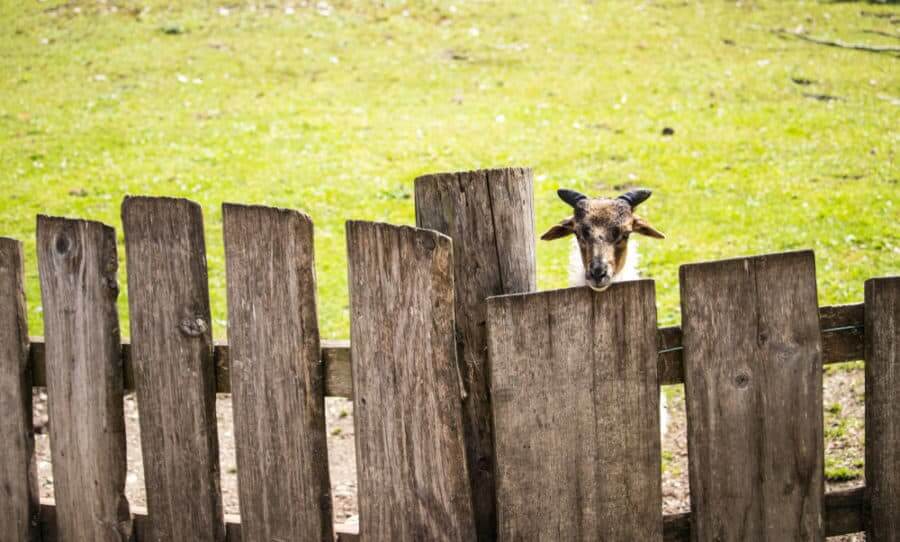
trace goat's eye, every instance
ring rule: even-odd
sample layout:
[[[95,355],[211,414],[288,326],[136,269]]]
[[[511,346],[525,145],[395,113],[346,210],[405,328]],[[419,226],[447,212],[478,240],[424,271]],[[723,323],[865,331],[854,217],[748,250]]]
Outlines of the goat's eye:
[[[620,244],[628,241],[630,233],[629,232],[625,232],[620,235],[616,242]]]

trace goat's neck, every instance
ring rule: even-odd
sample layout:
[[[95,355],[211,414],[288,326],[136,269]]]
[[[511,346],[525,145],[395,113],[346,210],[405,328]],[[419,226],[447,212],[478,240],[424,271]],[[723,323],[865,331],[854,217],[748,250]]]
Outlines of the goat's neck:
[[[613,276],[612,281],[613,283],[631,280],[636,280],[640,278],[640,274],[637,268],[639,257],[637,243],[636,241],[631,241],[626,252],[626,260],[621,270]],[[577,241],[573,237],[569,258],[569,282],[570,286],[585,286],[586,282],[585,271]]]

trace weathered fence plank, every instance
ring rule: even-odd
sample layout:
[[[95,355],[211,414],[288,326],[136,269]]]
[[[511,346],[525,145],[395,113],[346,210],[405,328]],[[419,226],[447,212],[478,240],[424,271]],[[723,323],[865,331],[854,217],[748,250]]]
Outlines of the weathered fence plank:
[[[228,293],[231,377],[243,541],[296,540],[333,540],[331,501],[325,425],[323,368],[320,357],[313,248],[313,226],[309,217],[295,211],[225,204],[223,214]]]
[[[823,536],[823,460],[821,343],[817,307],[814,256],[807,251],[682,266],[680,271],[690,479],[694,540],[821,540]]]
[[[128,502],[125,495],[126,443],[123,403],[123,381],[118,312],[116,302],[118,296],[116,235],[112,228],[97,222],[39,216],[37,223],[37,248],[46,341],[46,368],[51,450],[58,533],[67,541],[127,541],[132,529]]]
[[[653,281],[637,281],[616,285],[599,295],[585,287],[488,299],[488,325],[491,392],[494,416],[499,540],[662,540],[660,468],[659,394],[656,359],[656,313]]]
[[[865,421],[865,455],[866,485],[870,510],[867,525],[867,540],[878,541],[900,541],[900,277],[869,279],[865,284],[866,359]]]
[[[219,481],[218,446],[215,413],[215,377],[213,364],[204,234],[200,206],[189,201],[165,198],[127,197],[121,206],[126,246],[133,367],[138,400],[147,500],[155,531],[154,540],[220,541],[225,537]]]
[[[462,429],[462,412],[459,376],[454,339],[452,251],[450,239],[436,232],[374,223],[347,222],[347,234],[351,319],[351,338],[361,539],[376,541],[439,540],[473,540],[475,532]]]
[[[35,465],[32,414],[31,366],[28,362],[29,349],[24,288],[24,259],[21,242],[0,236],[0,323],[0,445],[2,449],[0,456],[0,542],[35,542],[40,539],[39,524],[39,497]]]
[[[464,415],[468,463],[479,540],[493,540],[496,528],[490,403],[487,385],[485,322],[486,318],[485,299],[490,296],[535,291],[536,285],[535,249],[532,171],[523,167],[422,176],[415,181],[416,222],[418,227],[436,230],[449,236],[453,240],[457,331],[459,362],[463,368],[463,384],[465,388]]]

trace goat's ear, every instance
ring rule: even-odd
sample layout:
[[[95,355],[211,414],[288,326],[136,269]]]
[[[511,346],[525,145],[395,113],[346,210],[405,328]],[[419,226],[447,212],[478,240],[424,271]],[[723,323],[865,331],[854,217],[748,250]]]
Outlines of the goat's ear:
[[[665,235],[657,230],[644,219],[635,215],[632,224],[633,228],[633,232],[643,235],[660,239],[665,239]]]
[[[546,241],[553,240],[565,237],[574,233],[574,222],[572,218],[569,218],[556,225],[553,226],[541,236],[541,239]]]

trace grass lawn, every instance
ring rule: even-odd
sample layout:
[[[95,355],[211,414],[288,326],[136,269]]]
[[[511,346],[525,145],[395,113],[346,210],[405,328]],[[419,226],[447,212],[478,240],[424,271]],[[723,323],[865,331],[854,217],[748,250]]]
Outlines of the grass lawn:
[[[413,224],[412,179],[421,173],[520,164],[535,168],[537,221],[541,232],[567,213],[553,192],[562,185],[594,194],[614,194],[626,186],[643,185],[656,191],[642,213],[670,238],[640,242],[644,271],[657,280],[660,325],[678,322],[678,266],[686,262],[800,248],[816,249],[820,304],[861,301],[864,278],[900,272],[900,165],[900,59],[895,55],[826,47],[773,33],[773,29],[803,30],[811,36],[898,46],[900,7],[862,2],[715,1],[705,2],[438,2],[330,3],[206,1],[156,2],[0,0],[0,234],[25,241],[31,333],[42,333],[34,237],[36,213],[96,219],[115,226],[121,239],[120,202],[125,194],[179,195],[201,203],[205,213],[212,306],[216,336],[224,339],[226,310],[220,203],[228,201],[290,207],[310,213],[316,225],[316,252],[322,337],[349,336],[344,221],[353,218]],[[539,287],[565,286],[568,242],[538,246]],[[120,270],[122,334],[128,336],[124,267]]]

